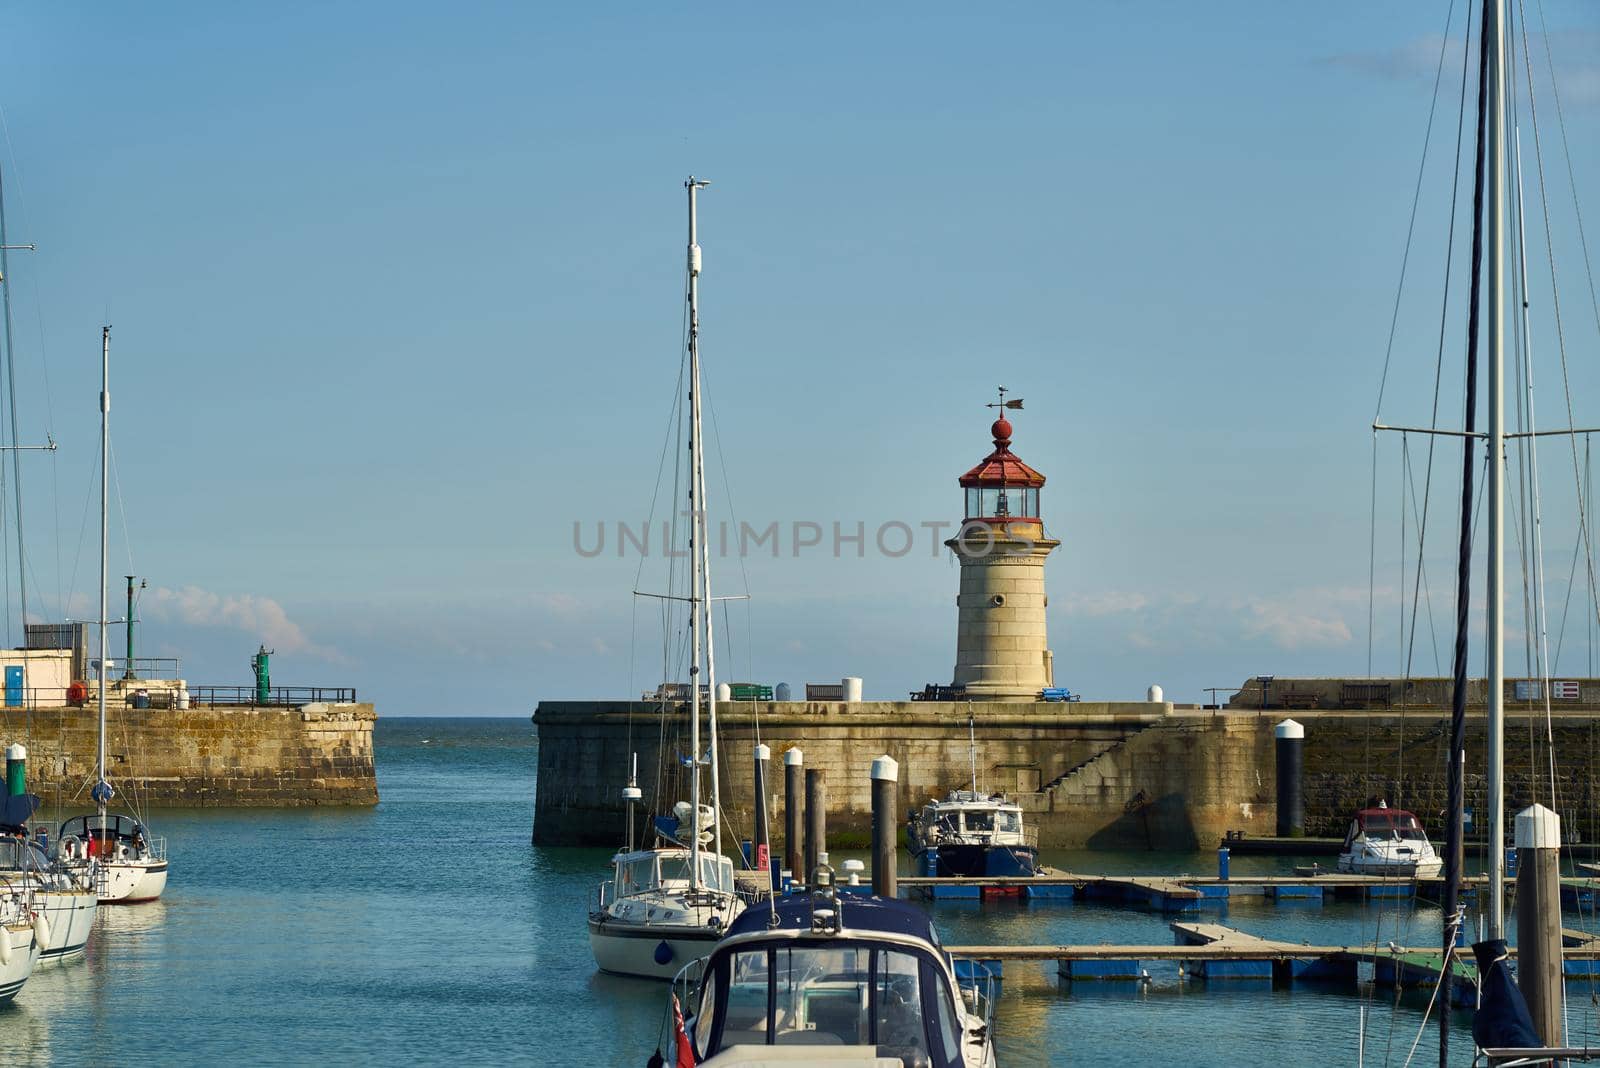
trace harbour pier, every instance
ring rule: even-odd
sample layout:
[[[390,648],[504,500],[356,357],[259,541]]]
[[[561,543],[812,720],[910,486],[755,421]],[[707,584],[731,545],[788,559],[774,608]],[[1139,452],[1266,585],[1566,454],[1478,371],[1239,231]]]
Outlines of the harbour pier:
[[[953,957],[965,962],[962,972],[1003,980],[1006,963],[1055,963],[1061,981],[1144,981],[1150,977],[1145,964],[1175,961],[1182,976],[1193,981],[1253,981],[1281,985],[1298,982],[1353,985],[1361,981],[1364,971],[1378,988],[1431,988],[1440,981],[1442,951],[1384,944],[1315,945],[1262,938],[1238,929],[1215,923],[1172,922],[1173,943],[1169,945],[954,945],[946,947]],[[1579,931],[1562,931],[1565,979],[1588,980],[1600,973],[1600,937]],[[1456,950],[1452,967],[1452,1000],[1458,1006],[1471,1006],[1476,999],[1476,969],[1470,948]]]

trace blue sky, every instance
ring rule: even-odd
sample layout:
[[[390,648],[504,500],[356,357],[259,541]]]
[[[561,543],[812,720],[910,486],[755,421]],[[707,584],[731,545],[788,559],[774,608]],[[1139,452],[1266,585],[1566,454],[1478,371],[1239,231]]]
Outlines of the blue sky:
[[[705,380],[726,465],[712,469],[713,506],[754,524],[959,520],[957,476],[986,453],[991,391],[1002,383],[1024,396],[1015,449],[1046,475],[1045,520],[1062,543],[1047,571],[1058,679],[1092,698],[1136,698],[1153,681],[1182,701],[1257,674],[1365,672],[1372,419],[1447,3],[1345,4],[1336,15],[1277,3],[805,9],[370,5],[0,7],[0,90],[10,231],[40,250],[11,259],[24,438],[54,433],[61,451],[24,460],[32,600],[56,615],[68,594],[92,595],[95,546],[83,512],[93,473],[99,325],[113,323],[113,426],[122,501],[112,569],[148,575],[143,652],[180,654],[194,683],[244,683],[258,641],[278,648],[275,682],[357,686],[387,713],[525,714],[541,698],[624,696],[656,681],[660,631],[631,596],[638,560],[575,553],[573,522],[638,522],[648,512],[679,363],[684,175],[703,174]],[[904,559],[808,553],[717,562],[719,587],[753,597],[731,608],[730,674],[797,683],[859,674],[878,698],[949,677],[954,656],[955,566],[919,546]],[[1427,422],[1448,206],[1458,35],[1452,45],[1383,416]],[[1600,175],[1600,11],[1553,0],[1544,4],[1579,189]],[[1577,419],[1596,376],[1596,343],[1555,126],[1540,100]],[[1380,450],[1376,671],[1401,660],[1398,442]],[[1571,555],[1571,459],[1545,452],[1549,564],[1560,597]],[[1429,590],[1445,621],[1457,451],[1442,453]],[[1534,329],[1541,385],[1560,381],[1544,321]],[[1560,421],[1561,393],[1544,389],[1541,422]],[[1448,384],[1440,420],[1459,420],[1459,389]]]

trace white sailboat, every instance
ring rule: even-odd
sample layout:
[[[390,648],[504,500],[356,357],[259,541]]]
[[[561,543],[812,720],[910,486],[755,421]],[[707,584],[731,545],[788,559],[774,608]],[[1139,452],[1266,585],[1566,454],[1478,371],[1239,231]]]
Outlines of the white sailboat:
[[[49,857],[39,837],[29,837],[27,823],[41,803],[36,794],[9,795],[0,806],[0,896],[11,896],[26,903],[31,913],[41,921],[37,931],[40,966],[81,957],[93,931],[97,912],[97,898],[88,873],[74,873]],[[15,744],[7,750],[8,761],[20,752],[25,757],[25,748]]]
[[[97,900],[86,879],[78,878],[49,857],[38,839],[29,837],[27,824],[38,808],[38,798],[23,793],[29,799],[0,817],[0,893],[23,896],[42,920],[39,960],[42,965],[81,956],[93,931]],[[18,569],[19,614],[25,638],[28,621],[28,568],[24,545],[20,456],[23,451],[54,451],[54,440],[45,445],[20,445],[15,380],[16,355],[13,336],[9,250],[33,250],[32,244],[11,245],[7,234],[3,175],[0,175],[0,314],[3,318],[3,335],[10,423],[9,444],[0,447],[10,453]],[[6,747],[7,766],[16,760],[26,766],[27,748],[19,743]]]
[[[108,497],[109,425],[109,326],[102,331],[101,450],[101,490],[98,699],[98,742],[95,783],[90,793],[97,812],[72,818],[61,824],[57,855],[70,871],[88,873],[93,880],[100,904],[128,904],[158,900],[166,885],[168,869],[164,840],[152,837],[139,819],[107,811],[116,794],[107,777],[105,754],[109,652],[107,643]]]
[[[675,807],[679,827],[688,829],[660,848],[632,849],[632,818],[628,830],[629,847],[613,858],[613,877],[598,887],[588,922],[592,950],[600,970],[626,975],[669,980],[688,962],[705,956],[745,906],[735,891],[733,863],[722,853],[720,790],[717,760],[716,691],[702,437],[700,373],[698,342],[698,288],[702,253],[697,241],[697,193],[709,183],[691,176],[685,183],[688,195],[688,278],[691,489],[691,594],[686,599],[691,607],[690,728],[690,800]],[[710,740],[709,758],[702,755],[700,727],[703,664]],[[701,769],[711,770],[711,805],[701,803]],[[629,810],[639,794],[635,779],[628,787]]]
[[[8,892],[0,896],[0,1006],[13,1000],[33,973],[38,963],[42,947],[38,931],[43,925],[39,917],[33,915],[26,893]]]

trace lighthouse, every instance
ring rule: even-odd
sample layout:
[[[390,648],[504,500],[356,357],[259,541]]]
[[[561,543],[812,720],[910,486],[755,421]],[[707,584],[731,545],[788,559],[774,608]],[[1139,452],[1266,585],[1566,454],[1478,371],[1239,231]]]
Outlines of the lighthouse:
[[[987,406],[998,409],[998,418],[992,423],[993,451],[958,480],[964,492],[964,518],[959,534],[945,543],[955,554],[960,566],[957,652],[953,683],[973,698],[991,700],[1035,700],[1043,689],[1054,685],[1052,655],[1047,642],[1044,568],[1046,557],[1061,543],[1046,536],[1039,501],[1045,477],[1022,461],[1011,449],[1013,427],[1005,413],[1022,408],[1021,398],[1007,399],[1002,386],[999,402]]]

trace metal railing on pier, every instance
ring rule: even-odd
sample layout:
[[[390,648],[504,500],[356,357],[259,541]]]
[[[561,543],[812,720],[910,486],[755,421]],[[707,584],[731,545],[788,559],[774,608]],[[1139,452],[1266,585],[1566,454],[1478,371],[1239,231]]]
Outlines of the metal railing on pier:
[[[207,706],[292,707],[316,703],[354,703],[357,699],[357,690],[352,687],[271,687],[264,692],[253,686],[193,686],[188,688],[192,704]]]

